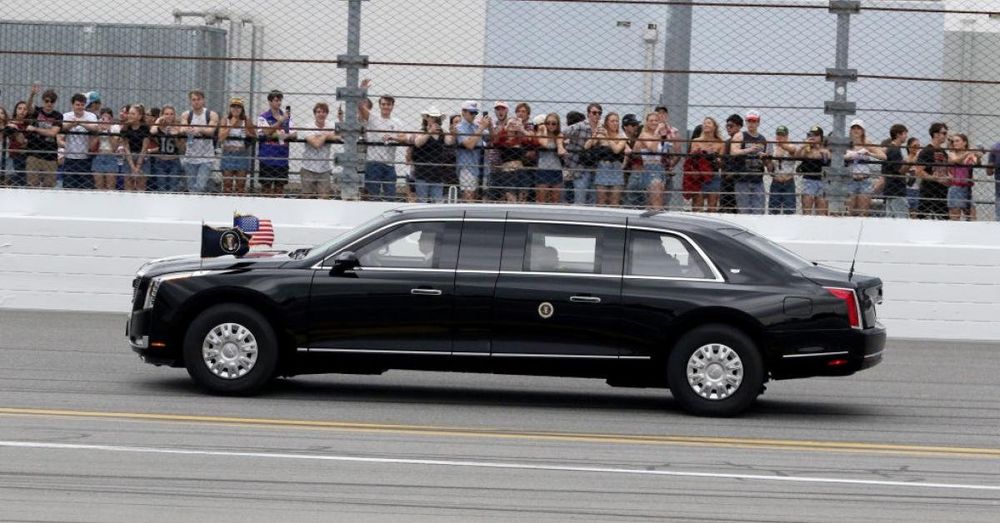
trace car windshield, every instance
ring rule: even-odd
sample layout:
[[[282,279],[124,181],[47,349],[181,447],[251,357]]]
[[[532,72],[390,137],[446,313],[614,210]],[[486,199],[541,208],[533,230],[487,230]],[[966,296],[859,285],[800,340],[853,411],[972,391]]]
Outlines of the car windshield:
[[[789,268],[795,270],[800,270],[815,265],[814,263],[806,259],[777,243],[748,231],[741,231],[733,235],[733,237],[741,240],[755,250],[775,260]]]
[[[386,215],[380,214],[372,218],[357,226],[349,228],[328,241],[314,247],[309,250],[309,254],[324,254],[331,249],[360,234],[364,234],[377,223],[384,221]]]

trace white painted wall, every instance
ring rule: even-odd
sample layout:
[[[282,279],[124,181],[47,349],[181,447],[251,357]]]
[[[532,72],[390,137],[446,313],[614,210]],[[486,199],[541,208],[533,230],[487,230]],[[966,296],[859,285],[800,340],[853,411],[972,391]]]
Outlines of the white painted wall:
[[[207,196],[0,189],[0,309],[15,308],[93,311],[127,311],[134,271],[148,259],[198,252],[201,220],[218,225],[230,224],[234,210],[274,220],[277,248],[295,248],[322,242],[395,204]],[[878,312],[892,337],[944,339],[1000,340],[1000,222],[962,223],[869,219],[865,221],[856,270],[883,278],[886,300]],[[850,264],[861,221],[856,219],[789,216],[725,217],[761,233],[813,260],[844,268]]]

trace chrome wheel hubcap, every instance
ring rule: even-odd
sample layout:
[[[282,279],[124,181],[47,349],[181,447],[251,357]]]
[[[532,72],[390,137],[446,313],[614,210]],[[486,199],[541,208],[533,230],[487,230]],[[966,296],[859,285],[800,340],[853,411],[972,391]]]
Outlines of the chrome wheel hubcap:
[[[736,351],[725,345],[717,343],[711,343],[703,346],[694,351],[687,363],[687,377],[689,384],[693,391],[703,398],[714,401],[728,398],[738,390],[742,382],[743,376],[743,368],[742,361]]]
[[[224,323],[211,328],[203,342],[202,352],[205,365],[214,375],[224,379],[236,379],[244,376],[251,371],[257,362],[258,350],[256,338],[250,330],[238,323]]]

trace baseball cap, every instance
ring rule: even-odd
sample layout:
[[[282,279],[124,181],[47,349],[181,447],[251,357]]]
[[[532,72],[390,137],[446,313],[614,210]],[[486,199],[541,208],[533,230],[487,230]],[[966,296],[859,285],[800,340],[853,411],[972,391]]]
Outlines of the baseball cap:
[[[783,126],[778,126],[775,131],[776,136],[777,135],[788,135],[789,131],[787,127],[782,125]]]
[[[640,122],[635,114],[629,113],[624,116],[622,120],[622,126],[633,125],[639,125]]]
[[[543,126],[547,116],[546,114],[540,114],[538,115],[537,115],[533,118],[532,123],[536,126]]]
[[[238,97],[231,98],[230,105],[231,106],[245,106],[243,99]]]
[[[494,108],[498,107],[502,107],[509,110],[509,107],[507,103],[503,101],[496,101],[494,105]]]
[[[855,119],[850,122],[850,126],[848,127],[853,127],[857,126],[863,129],[865,129],[865,125],[863,120],[861,119]]]
[[[97,91],[90,91],[85,93],[86,99],[86,105],[90,105],[96,102],[101,102],[101,94]]]
[[[808,134],[810,135],[814,135],[823,136],[824,132],[822,128],[818,126],[813,126],[809,129]]]
[[[752,110],[746,113],[745,118],[748,122],[753,120],[758,121],[760,120],[760,113],[756,111]]]
[[[474,113],[478,113],[479,109],[478,102],[469,100],[464,102],[461,107],[461,110],[470,112]]]

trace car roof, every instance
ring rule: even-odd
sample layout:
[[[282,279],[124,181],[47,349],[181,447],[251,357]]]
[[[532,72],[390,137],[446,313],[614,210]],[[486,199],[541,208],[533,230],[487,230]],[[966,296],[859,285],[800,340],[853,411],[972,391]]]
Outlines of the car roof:
[[[411,217],[415,215],[422,217],[460,217],[468,214],[498,218],[508,216],[525,219],[573,221],[604,223],[622,223],[627,219],[629,224],[668,228],[714,230],[727,229],[746,230],[742,226],[726,220],[687,212],[654,212],[634,209],[608,208],[562,205],[504,204],[478,203],[461,204],[411,204],[398,207],[386,212],[387,215],[397,214]]]

